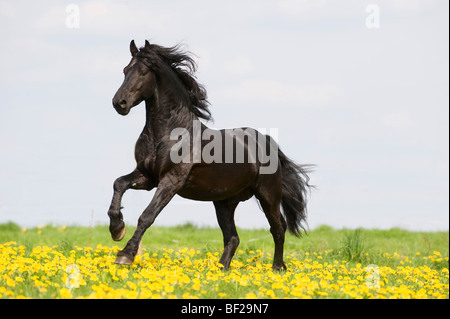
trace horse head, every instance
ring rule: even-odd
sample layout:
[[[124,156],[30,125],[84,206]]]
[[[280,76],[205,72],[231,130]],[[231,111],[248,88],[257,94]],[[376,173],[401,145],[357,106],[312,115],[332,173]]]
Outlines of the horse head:
[[[130,50],[132,57],[130,62],[123,70],[125,77],[122,84],[114,96],[112,102],[114,107],[119,114],[123,115],[127,115],[131,108],[139,104],[143,101],[152,97],[156,83],[153,72],[151,70],[138,56],[139,50],[136,46],[133,39],[130,44]],[[150,50],[150,44],[146,39],[145,44],[145,50]]]

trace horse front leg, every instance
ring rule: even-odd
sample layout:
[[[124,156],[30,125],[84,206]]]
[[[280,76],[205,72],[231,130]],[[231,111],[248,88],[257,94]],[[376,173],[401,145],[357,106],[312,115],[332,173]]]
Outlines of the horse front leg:
[[[138,252],[139,246],[142,240],[144,232],[151,226],[158,215],[169,202],[182,186],[184,183],[184,179],[180,179],[172,176],[173,177],[166,177],[159,182],[158,188],[152,200],[148,206],[144,211],[139,218],[136,230],[124,249],[118,252],[115,262],[116,264],[131,265]]]
[[[132,173],[120,177],[115,180],[113,188],[114,188],[114,192],[112,200],[110,207],[108,211],[108,215],[110,219],[110,224],[109,229],[113,240],[118,241],[122,240],[126,232],[125,228],[125,224],[123,220],[123,216],[120,210],[122,198],[125,191],[131,188],[134,189],[143,189],[150,190],[154,187],[149,179],[144,176],[137,168]]]

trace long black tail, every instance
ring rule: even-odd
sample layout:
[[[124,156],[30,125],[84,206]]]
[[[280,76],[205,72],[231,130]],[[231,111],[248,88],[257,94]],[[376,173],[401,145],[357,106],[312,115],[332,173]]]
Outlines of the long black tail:
[[[299,165],[291,160],[279,149],[278,154],[279,160],[281,164],[282,174],[282,195],[281,204],[284,216],[287,222],[287,230],[298,237],[301,237],[301,229],[306,231],[305,227],[307,214],[307,195],[311,186],[309,183],[309,176],[307,175],[311,170],[311,165]]]

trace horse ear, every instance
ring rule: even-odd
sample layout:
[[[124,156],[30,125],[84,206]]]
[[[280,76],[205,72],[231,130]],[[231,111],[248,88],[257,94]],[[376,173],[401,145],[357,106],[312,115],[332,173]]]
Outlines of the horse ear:
[[[150,44],[148,40],[145,40],[145,47],[143,47],[147,50],[150,50]]]
[[[132,56],[138,55],[137,54],[139,51],[135,44],[134,40],[132,40],[130,44],[130,51]]]

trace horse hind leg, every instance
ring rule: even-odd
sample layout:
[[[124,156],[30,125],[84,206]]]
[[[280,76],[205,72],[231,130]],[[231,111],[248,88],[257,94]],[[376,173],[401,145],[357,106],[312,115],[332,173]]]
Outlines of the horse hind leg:
[[[223,235],[224,247],[224,251],[219,261],[223,265],[225,271],[229,268],[231,261],[240,242],[237,232],[234,220],[234,213],[238,203],[234,203],[229,200],[225,200],[221,201],[215,201],[214,204],[219,225],[222,231]]]
[[[283,255],[285,236],[286,229],[287,227],[286,222],[280,211],[281,195],[281,187],[273,187],[277,185],[274,181],[270,181],[270,186],[264,187],[262,182],[260,185],[255,195],[259,201],[269,223],[271,232],[275,246],[274,258],[272,267],[275,271],[286,270],[286,266],[283,260]]]
[[[272,268],[276,271],[285,270],[287,269],[283,259],[284,243],[285,239],[286,223],[280,211],[280,205],[278,204],[276,208],[271,209],[266,215],[268,219],[270,226],[270,231],[273,237],[275,245],[274,259]]]

